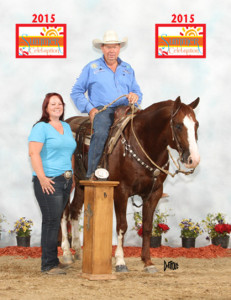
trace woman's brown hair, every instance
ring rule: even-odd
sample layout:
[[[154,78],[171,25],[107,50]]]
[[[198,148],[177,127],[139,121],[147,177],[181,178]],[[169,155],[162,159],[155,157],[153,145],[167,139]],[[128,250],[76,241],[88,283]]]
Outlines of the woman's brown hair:
[[[36,124],[40,122],[43,122],[48,123],[50,120],[49,115],[47,111],[47,107],[49,103],[51,97],[53,96],[57,96],[61,101],[63,105],[63,113],[59,118],[59,120],[64,120],[64,108],[65,104],[61,95],[57,93],[53,93],[55,92],[51,93],[47,93],[43,102],[42,107],[42,115],[40,119]]]

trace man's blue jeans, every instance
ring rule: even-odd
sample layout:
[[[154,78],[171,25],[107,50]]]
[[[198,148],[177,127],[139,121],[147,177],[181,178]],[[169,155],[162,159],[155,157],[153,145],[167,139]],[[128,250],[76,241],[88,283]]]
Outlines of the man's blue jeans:
[[[36,175],[33,177],[34,189],[35,195],[41,210],[42,214],[42,229],[41,240],[42,254],[41,271],[47,271],[55,267],[59,264],[58,254],[57,252],[58,236],[62,214],[66,205],[68,201],[72,184],[72,178],[68,180],[64,178],[64,176],[60,175],[51,179],[56,183],[54,185],[55,191],[53,194],[49,194],[43,193],[40,183]]]
[[[94,131],[92,136],[91,139],[88,156],[88,169],[86,177],[89,178],[91,175],[96,169],[98,165],[103,152],[106,141],[107,140],[110,128],[112,126],[114,119],[114,113],[117,107],[108,107],[107,109],[95,115],[94,121],[93,124],[93,129]],[[103,108],[103,106],[100,106],[96,108],[99,110]]]

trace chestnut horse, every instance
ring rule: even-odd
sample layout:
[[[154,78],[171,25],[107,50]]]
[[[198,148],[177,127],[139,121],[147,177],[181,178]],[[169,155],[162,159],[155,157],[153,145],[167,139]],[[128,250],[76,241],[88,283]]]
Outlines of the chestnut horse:
[[[112,152],[107,158],[107,168],[109,172],[109,180],[114,181],[119,181],[120,183],[114,190],[114,203],[117,225],[118,242],[115,254],[116,262],[116,271],[121,272],[126,272],[127,268],[124,260],[123,247],[123,241],[127,228],[126,211],[128,198],[135,195],[139,195],[143,201],[142,217],[143,221],[143,239],[141,256],[147,272],[154,272],[155,270],[150,257],[150,237],[152,228],[153,214],[163,191],[163,183],[168,175],[169,163],[169,157],[168,146],[178,151],[180,160],[187,169],[195,169],[200,160],[197,144],[197,135],[198,123],[193,109],[196,108],[199,102],[199,98],[188,105],[181,102],[180,96],[174,101],[170,100],[156,103],[137,113],[133,120],[128,123]],[[83,189],[77,182],[73,201],[70,206],[71,212],[71,218],[77,226],[78,224],[78,219],[84,202]],[[77,252],[77,256],[80,252],[80,247],[79,238],[75,236],[79,231],[73,228],[72,241],[72,246]],[[70,254],[67,244],[63,241],[64,256]],[[72,128],[73,118],[67,120]],[[170,174],[173,176],[183,170],[177,170],[175,174]]]

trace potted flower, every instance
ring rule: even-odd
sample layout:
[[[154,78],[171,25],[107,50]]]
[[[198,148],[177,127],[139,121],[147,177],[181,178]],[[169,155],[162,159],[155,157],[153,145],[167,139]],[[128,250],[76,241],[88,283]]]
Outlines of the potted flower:
[[[24,217],[21,217],[20,219],[16,221],[14,225],[14,229],[9,232],[12,233],[16,233],[17,245],[17,246],[30,247],[30,240],[31,234],[30,236],[31,228],[33,225],[33,224],[32,220],[28,220]]]
[[[161,245],[162,234],[167,232],[170,228],[169,227],[166,223],[167,221],[167,217],[170,215],[168,214],[157,210],[154,216],[152,230],[150,238],[150,247],[154,248],[162,246]],[[143,228],[142,227],[142,217],[140,212],[135,212],[134,214],[135,226],[134,228],[139,236],[142,237]],[[165,239],[166,241],[168,240],[166,239]]]
[[[182,239],[182,247],[187,248],[195,247],[195,241],[198,236],[203,232],[199,223],[194,223],[191,218],[187,219],[183,219],[180,223],[179,225],[181,229],[181,236],[180,236]]]
[[[6,217],[2,214],[0,214],[0,241],[1,239],[1,234],[4,230],[2,227],[2,223],[7,222]]]
[[[228,248],[229,241],[230,237],[229,235],[231,231],[231,225],[226,222],[224,214],[220,213],[214,214],[209,213],[204,221],[203,219],[202,221],[203,223],[206,231],[208,232],[208,236],[205,238],[209,240],[211,239],[213,245],[219,245],[224,248]]]

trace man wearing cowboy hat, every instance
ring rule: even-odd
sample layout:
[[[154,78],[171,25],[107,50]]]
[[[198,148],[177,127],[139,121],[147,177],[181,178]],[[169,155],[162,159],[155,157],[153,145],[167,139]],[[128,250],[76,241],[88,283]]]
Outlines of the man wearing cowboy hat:
[[[127,38],[119,40],[116,32],[112,31],[106,31],[102,41],[98,39],[93,39],[93,46],[98,49],[101,49],[103,55],[102,57],[91,62],[84,67],[79,77],[74,85],[71,93],[71,97],[74,103],[81,112],[88,112],[91,122],[94,120],[93,126],[94,132],[92,136],[88,156],[88,169],[86,177],[90,178],[96,169],[101,158],[108,135],[111,126],[114,120],[114,112],[116,107],[120,105],[128,105],[128,103],[136,103],[140,104],[142,99],[142,94],[139,86],[136,81],[134,72],[130,65],[119,58],[120,49],[124,47],[127,43]],[[126,95],[126,97],[121,98],[105,110],[97,114],[98,111],[122,95]],[[85,94],[87,90],[89,99],[86,98]]]

